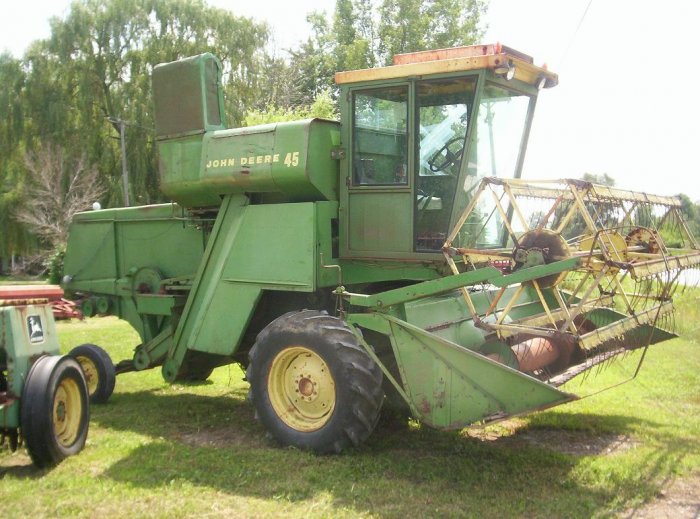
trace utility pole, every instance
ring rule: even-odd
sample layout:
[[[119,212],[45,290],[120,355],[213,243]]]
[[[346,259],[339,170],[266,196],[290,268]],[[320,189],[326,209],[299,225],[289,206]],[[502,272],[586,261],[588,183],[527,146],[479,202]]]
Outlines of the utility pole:
[[[126,159],[125,130],[126,122],[120,118],[107,117],[108,121],[119,126],[120,140],[121,155],[122,171],[123,191],[124,207],[130,207],[129,192],[129,180]]]
[[[120,118],[118,122],[120,130],[121,157],[122,167],[122,174],[124,197],[124,201],[125,207],[130,207],[129,194],[129,183],[127,166],[126,159],[125,134],[125,122]]]

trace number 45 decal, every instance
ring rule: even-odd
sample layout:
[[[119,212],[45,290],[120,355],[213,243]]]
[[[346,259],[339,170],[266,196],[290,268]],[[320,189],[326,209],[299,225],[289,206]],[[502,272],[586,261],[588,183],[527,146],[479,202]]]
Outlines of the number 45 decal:
[[[284,161],[284,165],[288,167],[294,167],[298,166],[299,162],[299,152],[295,152],[291,153],[291,152],[286,154]]]

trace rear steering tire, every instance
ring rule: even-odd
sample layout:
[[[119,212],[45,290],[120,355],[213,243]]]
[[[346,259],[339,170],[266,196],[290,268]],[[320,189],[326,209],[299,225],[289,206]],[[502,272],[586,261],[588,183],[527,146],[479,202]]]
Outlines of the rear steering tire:
[[[359,445],[370,435],[377,423],[384,396],[382,389],[382,372],[360,345],[350,328],[341,320],[326,313],[313,310],[285,313],[261,331],[249,355],[249,364],[246,375],[251,385],[249,397],[256,409],[256,415],[274,439],[283,445],[312,450],[319,453],[339,453],[346,447]]]
[[[83,449],[87,437],[89,422],[89,401],[87,387],[81,367],[76,360],[67,356],[44,356],[37,360],[29,371],[23,390],[20,412],[22,434],[30,456],[35,465],[40,468],[53,466],[67,457],[78,453]]]
[[[93,344],[83,344],[73,349],[69,355],[77,360],[83,371],[88,389],[90,403],[97,404],[106,403],[112,394],[115,386],[115,367],[110,357],[105,350],[98,346]]]

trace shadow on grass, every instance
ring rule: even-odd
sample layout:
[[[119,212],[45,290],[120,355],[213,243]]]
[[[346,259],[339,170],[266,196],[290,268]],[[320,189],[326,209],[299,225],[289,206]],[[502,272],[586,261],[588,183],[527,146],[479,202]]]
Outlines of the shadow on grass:
[[[22,464],[18,464],[6,466],[0,466],[0,481],[7,475],[16,479],[31,480],[39,479],[45,475],[50,469],[38,469],[29,461]]]
[[[397,429],[379,428],[363,446],[338,456],[318,456],[297,450],[276,448],[253,418],[253,409],[245,400],[245,390],[240,389],[225,397],[210,397],[187,394],[166,396],[146,391],[116,396],[108,406],[94,408],[93,421],[112,430],[132,431],[152,437],[153,441],[139,447],[107,469],[105,476],[146,488],[157,488],[175,484],[193,484],[236,495],[279,501],[294,504],[326,496],[336,506],[383,516],[464,515],[490,517],[507,515],[586,517],[624,508],[625,504],[655,491],[660,482],[683,456],[698,449],[698,442],[680,442],[665,435],[664,425],[629,417],[557,413],[556,422],[569,431],[578,423],[586,433],[614,431],[618,434],[629,434],[643,427],[654,439],[654,445],[626,470],[616,471],[614,462],[606,475],[585,475],[585,457],[563,454],[544,445],[521,440],[524,435],[551,428],[546,419],[540,423],[492,441],[416,427]]]

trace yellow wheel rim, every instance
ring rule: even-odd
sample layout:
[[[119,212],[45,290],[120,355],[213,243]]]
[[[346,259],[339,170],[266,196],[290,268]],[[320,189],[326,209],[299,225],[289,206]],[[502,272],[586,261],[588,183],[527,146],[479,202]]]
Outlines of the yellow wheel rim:
[[[325,361],[310,349],[300,346],[292,346],[283,350],[273,359],[268,378],[268,393],[271,404],[278,417],[288,426],[298,431],[307,432],[318,430],[328,422],[332,415],[336,400],[335,382]]]
[[[65,447],[69,447],[74,444],[78,437],[83,413],[83,404],[79,387],[76,381],[70,378],[64,378],[57,387],[54,397],[53,408],[53,419],[54,433],[58,442]]]
[[[85,377],[89,395],[93,395],[97,388],[99,380],[99,376],[97,368],[94,362],[90,358],[83,356],[79,356],[75,358],[80,364]]]

